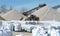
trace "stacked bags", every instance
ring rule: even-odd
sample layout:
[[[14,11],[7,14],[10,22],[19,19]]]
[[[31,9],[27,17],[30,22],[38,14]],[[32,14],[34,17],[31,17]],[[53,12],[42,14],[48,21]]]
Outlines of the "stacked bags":
[[[13,31],[13,24],[8,21],[3,21],[2,26],[4,30],[8,30]]]
[[[42,27],[35,27],[32,31],[32,36],[60,36],[60,29],[54,28],[56,27],[51,27],[47,30],[46,30]]]
[[[1,27],[0,32],[0,36],[13,36],[12,33],[12,31],[8,29],[3,29],[5,28]]]
[[[37,27],[33,29],[32,32],[32,36],[44,36],[45,30],[44,29],[40,27]]]
[[[50,35],[51,36],[60,36],[60,29],[54,28],[50,28],[48,31],[48,32]]]
[[[21,31],[21,24],[17,22],[15,22],[14,25],[14,30],[17,31]]]
[[[32,32],[32,30],[34,27],[34,25],[28,25],[30,24],[26,25],[28,24],[23,24],[21,25],[22,29],[23,30],[24,30],[28,32]]]
[[[13,29],[13,25],[9,23],[7,22],[9,21],[3,21],[2,27],[3,35],[4,36],[13,36],[12,33]]]
[[[12,33],[13,35],[12,31],[8,30],[3,30],[3,36],[13,36]]]
[[[25,30],[28,32],[32,32],[32,29],[36,26],[32,25],[26,25]]]
[[[22,30],[25,30],[25,26],[27,26],[25,24],[21,24]]]
[[[21,31],[21,25],[20,21],[3,21],[3,25],[5,28],[3,29],[7,28],[13,31],[13,30],[16,31]],[[7,27],[7,25],[8,25],[8,26]]]

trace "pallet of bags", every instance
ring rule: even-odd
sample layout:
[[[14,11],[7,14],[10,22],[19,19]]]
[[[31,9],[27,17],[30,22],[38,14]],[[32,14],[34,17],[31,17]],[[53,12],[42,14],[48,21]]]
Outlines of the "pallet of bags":
[[[13,26],[12,24],[7,21],[3,21],[2,27],[3,31],[3,36],[12,36]]]
[[[19,22],[15,22],[14,25],[14,31],[21,31],[21,24]]]
[[[21,25],[19,21],[3,21],[3,26],[5,30],[6,28],[12,30],[17,31],[21,31]]]
[[[60,36],[60,29],[55,30],[57,31],[57,36]]]
[[[12,31],[9,29],[5,29],[2,27],[1,26],[0,32],[0,36],[12,36]]]
[[[14,36],[11,34],[13,34],[11,30],[3,30],[3,36]]]
[[[5,29],[13,31],[13,25],[14,24],[8,23],[8,21],[3,21],[2,25],[4,29],[5,31]]]
[[[15,31],[15,26],[16,24],[20,24],[20,21],[11,20],[13,21],[8,21],[8,23],[13,25],[13,31]]]
[[[44,33],[45,35],[45,30],[44,29],[40,27],[37,27],[33,29],[32,32],[32,36],[45,36]]]
[[[22,30],[26,31],[25,30],[26,25],[25,24],[21,24]]]
[[[25,22],[26,21],[19,21],[21,22],[21,26],[22,30],[25,30],[25,25],[26,27]]]
[[[13,25],[13,31],[15,31],[15,26],[16,24],[20,24],[20,21],[10,20],[12,21],[8,21],[8,23]]]
[[[36,26],[32,25],[26,25],[25,31],[26,30],[28,32],[32,32],[32,29]]]
[[[24,30],[28,32],[32,32],[32,30],[34,27],[34,25],[30,25],[24,24],[22,26],[22,30]]]
[[[51,36],[60,36],[60,29],[57,28],[57,29],[54,27],[53,27],[49,29],[48,32],[50,35]]]

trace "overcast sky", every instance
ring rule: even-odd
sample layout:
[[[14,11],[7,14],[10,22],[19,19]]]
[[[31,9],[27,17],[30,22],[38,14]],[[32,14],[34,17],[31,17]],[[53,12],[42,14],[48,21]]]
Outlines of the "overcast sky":
[[[26,7],[27,9],[31,9],[38,6],[38,5],[42,3],[46,3],[47,5],[52,7],[53,6],[60,5],[60,0],[0,0],[0,7],[2,5],[6,5],[7,9],[8,8],[11,6],[12,6],[16,9],[20,9],[19,10],[23,7]]]

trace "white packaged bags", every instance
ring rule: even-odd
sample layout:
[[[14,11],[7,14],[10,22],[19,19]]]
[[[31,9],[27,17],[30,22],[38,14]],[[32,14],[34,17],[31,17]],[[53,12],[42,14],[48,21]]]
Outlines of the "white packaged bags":
[[[55,29],[51,29],[50,35],[53,36],[57,36],[57,33]]]
[[[12,33],[12,31],[8,30],[3,30],[3,36],[13,36]]]
[[[28,25],[26,29],[28,33],[29,32],[32,32],[32,28],[33,30],[35,26],[33,25]]]
[[[22,30],[24,30],[28,32],[32,32],[32,30],[34,27],[34,25],[28,25],[30,24],[26,25],[28,24],[24,24],[20,27],[22,27]]]
[[[57,36],[60,36],[60,30],[58,29],[55,31],[57,32]]]
[[[14,25],[14,30],[17,31],[21,31],[21,24],[20,24],[17,22],[15,22]]]
[[[21,24],[22,30],[25,30],[26,24]]]
[[[0,36],[12,36],[12,31],[10,30],[6,30],[8,29],[4,30],[6,29],[0,29]]]
[[[36,36],[37,30],[39,29],[35,28],[32,30],[32,36]]]
[[[3,21],[2,26],[3,36],[12,36],[13,25],[7,21]]]
[[[4,30],[7,30],[5,29],[10,30],[12,31],[13,29],[13,24],[8,22],[9,21],[3,21],[3,25],[2,25]]]
[[[44,32],[43,28],[37,28],[39,27],[35,28],[32,30],[32,36],[44,36],[45,30]]]

